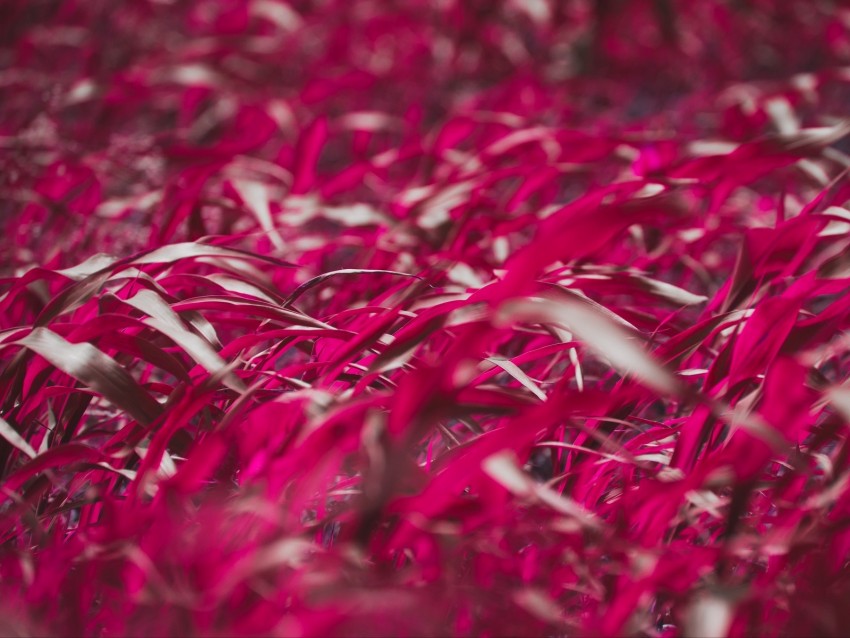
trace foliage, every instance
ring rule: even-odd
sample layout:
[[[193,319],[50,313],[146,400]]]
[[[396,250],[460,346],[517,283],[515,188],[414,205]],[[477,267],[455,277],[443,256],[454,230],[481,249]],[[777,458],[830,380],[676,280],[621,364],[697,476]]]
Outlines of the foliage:
[[[850,226],[846,107],[850,69],[850,11],[840,2],[800,0],[608,1],[146,0],[7,0],[0,8],[0,458],[0,633],[21,635],[279,635],[283,636],[554,635],[650,636],[841,635],[850,620],[850,440],[850,338]]]

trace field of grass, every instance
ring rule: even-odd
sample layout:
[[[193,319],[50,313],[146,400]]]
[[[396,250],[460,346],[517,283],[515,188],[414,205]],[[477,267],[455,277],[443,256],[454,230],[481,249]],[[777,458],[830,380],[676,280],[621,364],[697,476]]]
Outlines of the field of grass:
[[[510,636],[607,637],[844,636],[850,626],[850,194],[850,4],[836,0],[6,0],[0,4],[0,636]]]

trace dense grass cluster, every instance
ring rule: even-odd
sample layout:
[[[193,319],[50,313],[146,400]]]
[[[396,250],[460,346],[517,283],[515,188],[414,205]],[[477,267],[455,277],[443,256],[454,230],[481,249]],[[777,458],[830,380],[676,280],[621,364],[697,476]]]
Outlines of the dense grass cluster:
[[[828,0],[467,0],[5,0],[0,12],[0,634],[75,636],[749,636],[843,635],[850,624],[850,294],[850,198],[847,105],[850,101],[850,9]]]

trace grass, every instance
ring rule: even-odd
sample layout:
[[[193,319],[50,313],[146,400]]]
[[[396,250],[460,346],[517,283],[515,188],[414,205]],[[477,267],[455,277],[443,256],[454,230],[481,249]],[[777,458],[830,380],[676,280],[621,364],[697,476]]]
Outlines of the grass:
[[[850,538],[849,388],[850,238],[846,105],[850,46],[845,9],[832,2],[605,2],[382,3],[374,2],[11,0],[0,8],[0,489],[0,633],[11,635],[374,636],[842,636],[848,617]]]

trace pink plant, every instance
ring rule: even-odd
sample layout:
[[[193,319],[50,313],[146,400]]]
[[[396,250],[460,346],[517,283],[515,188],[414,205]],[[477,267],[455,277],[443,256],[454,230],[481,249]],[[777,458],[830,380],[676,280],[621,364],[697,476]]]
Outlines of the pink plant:
[[[846,105],[850,89],[850,8],[840,1],[509,0],[491,1],[263,0],[6,0],[0,14],[0,633],[17,635],[168,636],[841,636],[850,622],[850,446],[846,432],[850,419],[850,231]]]

